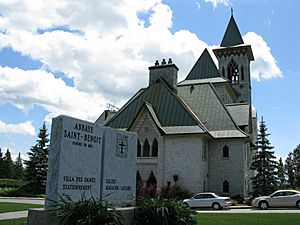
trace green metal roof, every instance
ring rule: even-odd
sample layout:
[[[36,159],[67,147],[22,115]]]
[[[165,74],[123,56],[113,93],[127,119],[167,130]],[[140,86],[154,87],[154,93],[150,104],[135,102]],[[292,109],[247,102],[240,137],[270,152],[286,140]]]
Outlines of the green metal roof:
[[[143,90],[139,92],[121,108],[117,114],[104,125],[116,128],[129,128],[137,116],[141,108],[145,103],[151,104],[151,110],[153,110],[162,127],[181,126],[198,126],[198,122],[196,118],[192,116],[192,115],[175,93],[165,84],[163,80],[159,79],[150,86]]]
[[[242,44],[244,44],[243,40],[237,25],[234,19],[233,15],[232,14],[228,25],[224,35],[220,46],[223,47],[227,47],[234,46]]]
[[[202,54],[197,61],[191,70],[186,78],[186,80],[191,80],[207,78],[221,77],[220,73],[214,62],[209,53],[207,49],[205,49]]]
[[[226,108],[218,97],[212,85],[210,84],[197,84],[199,85],[187,86],[178,86],[178,93],[184,100],[208,130],[209,131],[234,130],[238,130],[238,128],[234,122],[232,118]]]
[[[247,126],[249,125],[250,109],[250,105],[247,103],[244,103],[240,104],[234,104],[226,105],[227,109],[228,110],[235,121],[239,126]]]

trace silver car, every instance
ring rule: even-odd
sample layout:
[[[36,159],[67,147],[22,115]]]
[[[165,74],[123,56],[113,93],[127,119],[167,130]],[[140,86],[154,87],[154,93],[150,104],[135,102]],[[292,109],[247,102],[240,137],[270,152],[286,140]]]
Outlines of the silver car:
[[[217,195],[214,193],[198,193],[198,194],[189,199],[182,200],[184,201],[182,202],[190,207],[211,207],[216,210],[221,209],[221,208],[230,206],[230,198],[228,197],[221,197]]]
[[[295,207],[300,208],[300,193],[299,191],[291,190],[280,190],[275,192],[269,196],[264,196],[253,199],[252,204],[251,202],[252,207],[257,207],[264,210],[270,207]]]

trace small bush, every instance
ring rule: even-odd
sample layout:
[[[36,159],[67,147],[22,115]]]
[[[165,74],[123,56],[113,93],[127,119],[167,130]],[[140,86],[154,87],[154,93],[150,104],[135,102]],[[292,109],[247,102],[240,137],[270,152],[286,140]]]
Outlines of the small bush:
[[[176,184],[172,186],[166,186],[161,188],[160,196],[163,198],[168,198],[168,199],[172,198],[174,199],[181,200],[186,199],[192,197],[193,194],[187,189]]]
[[[155,198],[139,199],[137,207],[137,212],[134,216],[134,224],[139,225],[197,225],[197,216],[196,218],[197,213],[185,205],[180,201],[173,199],[165,199],[158,197]]]
[[[14,187],[5,188],[0,188],[0,196],[3,197],[45,197],[45,194],[35,194],[28,192],[25,186],[21,186],[23,187],[13,188]]]
[[[0,188],[17,188],[22,186],[23,184],[24,186],[24,182],[23,180],[9,179],[0,179]]]
[[[58,208],[54,212],[55,217],[59,220],[61,225],[125,225],[124,218],[120,213],[120,212],[116,210],[111,206],[107,203],[101,199],[97,199],[93,198],[87,199],[83,195],[79,201],[73,201],[70,197],[65,195],[57,204]]]
[[[243,204],[244,198],[240,195],[234,195],[236,196],[232,196],[231,199],[235,200],[237,204]]]
[[[243,203],[250,206],[252,201],[254,197],[253,196],[249,196],[245,198]]]
[[[230,199],[231,204],[232,206],[236,206],[238,203],[236,200],[232,199]]]

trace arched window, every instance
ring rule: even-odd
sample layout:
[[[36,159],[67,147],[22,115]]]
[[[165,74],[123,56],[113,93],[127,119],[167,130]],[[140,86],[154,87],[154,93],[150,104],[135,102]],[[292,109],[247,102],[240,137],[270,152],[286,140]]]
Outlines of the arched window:
[[[136,190],[138,197],[141,193],[141,191],[143,187],[143,183],[141,175],[140,175],[139,171],[137,171],[136,176]]]
[[[155,186],[155,189],[157,185],[157,181],[155,176],[153,172],[152,170],[146,182],[146,187],[152,187],[154,188]]]
[[[226,179],[223,183],[223,192],[225,193],[229,193],[229,183]]]
[[[226,144],[223,148],[223,158],[228,158],[229,156],[229,148]]]
[[[141,157],[141,145],[139,140],[137,138],[137,157]]]
[[[222,69],[222,77],[225,77],[225,70],[223,66]]]
[[[238,66],[233,59],[232,59],[228,65],[227,69],[228,73],[228,78],[231,83],[238,83],[239,81],[239,75]]]
[[[150,146],[148,140],[146,139],[144,143],[143,150],[143,157],[149,157],[150,155]]]
[[[152,146],[152,157],[158,157],[158,143],[156,139],[156,137],[153,141]]]
[[[241,69],[241,80],[244,81],[244,68],[242,64]]]

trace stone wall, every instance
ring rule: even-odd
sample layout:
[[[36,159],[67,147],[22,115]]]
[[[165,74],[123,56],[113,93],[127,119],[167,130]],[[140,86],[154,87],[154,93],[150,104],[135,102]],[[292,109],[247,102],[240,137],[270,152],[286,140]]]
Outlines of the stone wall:
[[[216,193],[225,195],[224,194],[232,196],[240,194],[243,197],[246,193],[247,175],[246,146],[243,140],[239,139],[224,139],[222,140],[214,140],[209,143],[209,190]],[[226,179],[229,183],[229,193],[223,193],[223,183]],[[229,151],[229,157],[223,157],[223,147],[227,144]]]
[[[191,192],[196,193],[204,191],[204,185],[207,185],[208,162],[204,158],[202,154],[203,152],[204,142],[202,138],[198,135],[174,135],[165,137],[164,156],[164,175],[163,180],[165,181],[165,185],[169,180],[173,185],[174,183],[173,175],[179,175],[178,184],[190,190]]]

